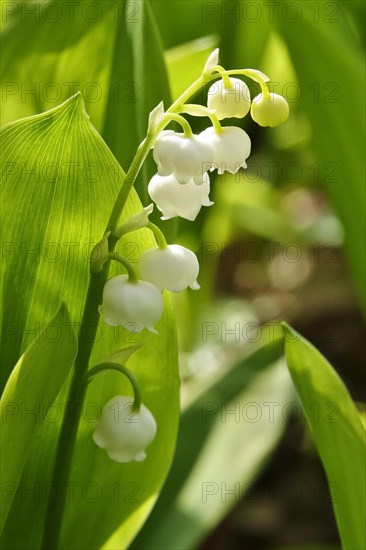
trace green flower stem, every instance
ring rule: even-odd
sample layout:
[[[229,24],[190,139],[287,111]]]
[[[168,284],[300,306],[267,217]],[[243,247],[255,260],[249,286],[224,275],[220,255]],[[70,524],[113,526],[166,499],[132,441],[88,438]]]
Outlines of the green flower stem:
[[[102,303],[103,288],[108,278],[110,259],[104,265],[102,270],[98,273],[90,272],[90,278],[81,322],[78,337],[78,351],[74,367],[74,371],[67,400],[67,404],[57,445],[51,481],[56,486],[66,487],[68,482],[72,463],[73,450],[76,442],[77,432],[86,390],[81,391],[80,386],[84,386],[83,381],[88,368],[91,354],[96,336],[99,320],[98,306]],[[119,219],[128,197],[129,193],[144,162],[151,148],[155,135],[148,135],[138,148],[134,159],[127,173],[112,211],[105,233],[111,232],[109,239],[109,252],[113,253],[118,238],[114,233],[117,227]],[[41,546],[41,550],[58,550],[66,498],[66,491],[63,491],[59,499],[49,499],[47,507],[44,530]]]
[[[111,370],[118,372],[122,374],[128,378],[133,388],[134,396],[133,410],[138,412],[141,406],[141,394],[139,384],[137,379],[133,373],[128,369],[125,366],[113,363],[107,362],[96,366],[89,370],[84,381],[84,385],[88,385],[93,379],[99,373]]]
[[[112,252],[118,240],[118,236],[115,234],[121,214],[126,203],[130,192],[134,184],[142,166],[153,144],[156,133],[148,135],[138,148],[135,156],[126,175],[116,200],[108,222],[105,232],[111,231],[111,235],[108,240],[110,244],[109,249]]]
[[[105,232],[111,231],[111,236],[109,237],[110,247],[110,251],[112,251],[118,239],[115,232],[119,219],[131,189],[142,166],[149,152],[153,145],[157,135],[163,130],[172,119],[171,114],[178,114],[184,110],[184,104],[192,98],[201,89],[203,85],[216,79],[221,75],[215,73],[210,75],[202,75],[186,89],[183,93],[167,110],[163,119],[156,127],[154,132],[147,135],[146,139],[142,142],[138,148],[135,156],[127,173],[116,201],[106,228]],[[239,74],[245,75],[260,84],[265,84],[264,80],[258,77],[252,75],[250,70],[242,69],[244,70],[234,70],[224,71],[226,75]],[[214,128],[218,130],[216,121]]]
[[[216,134],[221,134],[223,131],[223,129],[219,120],[216,115],[212,114],[208,114],[207,116],[209,117],[212,123]]]
[[[167,114],[172,113],[177,113],[181,112],[183,107],[185,103],[191,99],[200,89],[204,83],[208,82],[217,78],[219,78],[217,74],[209,76],[201,76],[186,89],[183,93],[170,107],[166,112]]]
[[[80,388],[87,372],[99,322],[98,306],[102,303],[103,288],[107,280],[110,264],[109,260],[98,273],[91,272],[78,338],[78,351],[74,367],[74,372],[67,399],[67,404],[58,440],[52,476],[52,484],[66,488],[71,468],[73,451],[76,441],[77,431],[82,409],[86,388],[82,392]],[[170,115],[181,112],[184,104],[196,94],[203,85],[218,78],[218,73],[211,75],[204,75],[199,78],[171,105],[163,119],[138,147],[136,154],[126,175],[116,200],[104,233],[111,232],[108,240],[110,253],[112,253],[119,238],[115,233],[120,217],[129,195],[144,162],[157,136],[171,120]],[[58,550],[67,491],[62,491],[61,497],[57,499],[50,499],[47,507],[43,539],[41,545],[42,550]],[[225,71],[226,74],[245,74],[245,71],[235,71]]]
[[[231,70],[227,71],[227,74],[238,74],[246,76],[250,78],[254,81],[260,85],[262,94],[265,98],[269,98],[269,91],[268,86],[265,80],[258,75],[256,76],[253,75],[250,70],[242,69],[244,70],[237,70],[239,71]]]
[[[241,69],[237,70],[233,69],[235,70],[228,70],[225,72],[229,75],[241,75],[246,76],[259,84],[266,83],[266,80],[264,79],[259,75],[258,74],[254,75],[251,69]]]
[[[261,83],[260,86],[261,86],[261,90],[262,94],[265,99],[269,99],[270,97],[270,93],[267,85],[265,84],[267,83]]]
[[[270,98],[270,94],[269,89],[267,83],[263,82],[259,82],[260,87],[263,98],[269,100]]]
[[[160,249],[164,249],[168,246],[164,235],[160,228],[151,222],[148,222],[147,226],[146,227],[151,230],[154,234]]]
[[[52,483],[65,487],[68,481],[71,467],[73,450],[76,442],[77,430],[82,410],[82,406],[85,393],[79,390],[87,372],[99,322],[99,316],[98,307],[102,302],[103,289],[108,277],[110,260],[104,264],[102,271],[97,273],[91,272],[78,339],[78,351],[74,367],[74,372],[70,387],[65,413],[59,436],[52,476]],[[109,239],[109,253],[113,253],[118,238],[114,233],[117,227],[119,219],[128,197],[129,193],[144,162],[151,148],[155,135],[148,135],[138,148],[134,159],[127,173],[110,216],[105,233],[111,232]],[[46,550],[58,550],[66,495],[64,491],[58,500],[49,499],[46,515],[43,539],[41,549]]]
[[[63,488],[59,499],[50,499],[47,506],[44,531],[41,546],[41,550],[57,550],[59,546],[59,541],[66,498],[66,488],[68,483],[72,460],[73,451],[76,441],[78,425],[82,410],[82,406],[86,391],[86,387],[83,383],[83,379],[87,370],[97,331],[99,319],[98,306],[102,301],[103,288],[108,275],[110,261],[107,262],[100,273],[91,273],[78,339],[78,352],[75,362],[73,375],[67,400],[67,404],[58,440],[52,476],[52,483]]]

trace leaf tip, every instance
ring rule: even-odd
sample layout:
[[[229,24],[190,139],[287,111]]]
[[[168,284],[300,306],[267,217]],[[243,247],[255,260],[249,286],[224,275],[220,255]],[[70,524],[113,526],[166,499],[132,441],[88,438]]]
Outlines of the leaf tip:
[[[290,325],[286,322],[282,320],[281,325],[283,332],[283,337],[285,341],[286,342],[293,343],[302,340],[302,338],[300,334]]]
[[[81,91],[79,90],[73,95],[68,98],[65,102],[66,105],[67,103],[72,110],[73,115],[76,115],[76,117],[85,117],[90,120],[90,117],[86,110],[84,99]]]
[[[54,317],[57,318],[57,317],[66,318],[68,319],[69,317],[69,310],[66,302],[65,301],[61,301],[61,302],[56,313]]]
[[[65,313],[69,311],[68,310],[67,305],[65,301],[63,301],[60,303],[59,310],[61,313]]]

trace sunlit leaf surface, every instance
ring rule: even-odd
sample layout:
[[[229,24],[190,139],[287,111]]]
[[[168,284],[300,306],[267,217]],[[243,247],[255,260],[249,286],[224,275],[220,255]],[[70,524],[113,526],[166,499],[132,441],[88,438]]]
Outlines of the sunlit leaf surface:
[[[32,442],[36,439],[38,430],[48,414],[48,409],[59,393],[71,368],[77,352],[77,340],[74,332],[65,330],[65,326],[70,326],[70,318],[66,307],[63,303],[58,312],[33,341],[19,360],[12,372],[2,396],[0,403],[1,411],[1,457],[0,465],[2,485],[5,490],[1,503],[1,532],[4,524]]]
[[[346,550],[362,548],[365,540],[365,465],[366,455],[365,451],[366,433],[360,420],[358,411],[341,379],[319,351],[287,325],[284,327],[286,360],[293,380],[300,397],[315,445],[322,461],[330,487],[331,497],[343,545]]]
[[[2,346],[3,365],[2,374],[4,383],[24,349],[63,301],[68,304],[72,326],[77,330],[87,287],[89,266],[88,258],[94,244],[101,239],[117,192],[125,175],[108,148],[92,126],[84,109],[81,96],[77,95],[54,110],[10,124],[2,130],[1,141],[3,180],[2,187],[2,203],[8,205],[2,216],[2,231],[7,250],[2,279],[3,304],[2,319],[8,332]],[[118,545],[123,546],[135,534],[157,495],[172,458],[178,419],[178,387],[175,325],[170,298],[166,296],[165,316],[157,325],[159,335],[143,333],[138,336],[100,324],[92,364],[98,363],[114,352],[143,340],[143,345],[128,362],[140,381],[144,403],[153,413],[158,423],[158,435],[148,450],[146,462],[123,465],[112,462],[105,452],[95,446],[91,437],[94,425],[106,401],[117,394],[131,394],[131,388],[118,373],[104,373],[91,383],[87,394],[70,477],[69,502],[62,533],[61,548],[99,548],[124,521],[124,528],[118,535]],[[4,530],[3,548],[36,548],[39,544],[48,496],[47,489],[50,477],[55,441],[66,398],[65,387],[57,402],[54,419],[43,424],[31,448],[18,491]],[[143,249],[155,245],[150,232],[143,230],[120,242],[117,249],[134,263]],[[140,210],[142,205],[133,191],[121,221]],[[35,487],[40,496],[24,497],[24,490]],[[116,265],[111,273],[120,273],[121,269]]]

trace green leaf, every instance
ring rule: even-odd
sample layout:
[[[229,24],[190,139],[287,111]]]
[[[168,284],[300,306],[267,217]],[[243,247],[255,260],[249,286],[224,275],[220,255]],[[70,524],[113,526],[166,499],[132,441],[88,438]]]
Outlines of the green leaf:
[[[346,251],[362,305],[366,304],[365,286],[366,272],[366,261],[364,252],[365,218],[364,212],[365,198],[364,174],[365,170],[364,147],[365,94],[363,56],[349,24],[349,19],[343,4],[339,2],[315,5],[310,10],[307,2],[302,1],[297,4],[302,16],[296,23],[285,21],[284,17],[277,17],[279,31],[285,40],[299,81],[299,92],[296,100],[290,107],[300,107],[309,118],[313,131],[313,141],[319,164],[320,183],[324,185],[344,228]]]
[[[292,384],[284,366],[277,361],[283,355],[283,343],[282,338],[265,346],[236,364],[219,376],[215,375],[202,392],[202,381],[198,393],[188,387],[188,393],[196,393],[182,415],[175,459],[170,473],[157,504],[147,522],[132,545],[133,549],[145,549],[168,548],[172,550],[182,548],[196,548],[202,540],[223,518],[235,504],[261,469],[278,442],[285,424],[282,415],[274,415],[271,422],[266,404],[276,402],[285,403],[291,398]],[[255,404],[253,408],[247,407],[249,403]]]
[[[35,8],[39,15],[26,15],[26,5],[5,6],[3,17],[6,22],[5,30],[2,35],[2,62],[0,68],[3,110],[2,117],[3,124],[25,117],[41,113],[56,106],[77,92],[81,92],[94,125],[100,131],[104,123],[104,116],[109,85],[110,65],[113,55],[115,35],[120,21],[124,21],[122,6],[108,0],[102,3],[98,2],[89,10],[87,1],[83,0],[72,5],[68,5],[61,2],[44,2]],[[52,10],[54,15],[58,12],[57,21],[52,21]],[[125,93],[117,87],[115,94]]]
[[[300,397],[313,440],[322,461],[332,493],[332,501],[341,538],[345,550],[363,549],[365,538],[365,439],[365,431],[361,423],[357,409],[341,379],[324,357],[313,346],[284,322],[285,350],[289,370]]]
[[[82,0],[71,5],[60,2],[58,10],[60,16],[56,23],[51,21],[52,13],[56,13],[55,2],[48,2],[52,5],[47,11],[47,2],[39,8],[43,15],[25,18],[23,6],[19,9],[9,9],[4,17],[8,22],[8,28],[2,39],[3,52],[0,70],[2,86],[2,97],[6,107],[2,116],[3,123],[42,112],[53,107],[80,90],[93,123],[103,137],[119,162],[125,167],[131,163],[136,148],[146,135],[148,114],[161,100],[167,108],[170,103],[169,86],[158,29],[151,12],[150,4],[144,0],[138,2],[105,0],[91,4],[88,0]],[[146,183],[157,169],[153,159],[148,159],[138,180],[137,189],[140,197],[147,203]]]
[[[341,550],[340,546],[331,544],[331,545],[319,543],[319,544],[313,543],[315,544],[308,544],[302,545],[304,544],[294,545],[292,543],[290,548],[288,545],[284,546],[279,546],[273,547],[273,550]]]
[[[169,79],[173,100],[176,100],[201,74],[210,53],[217,47],[219,37],[216,35],[211,35],[180,45],[170,49],[165,52],[165,58],[167,65]]]
[[[122,365],[126,364],[125,363],[132,355],[134,353],[140,348],[141,348],[142,343],[139,343],[135,344],[119,350],[113,353],[106,358],[101,362],[106,363],[116,363]]]
[[[149,2],[143,0],[136,3],[127,2],[123,5],[124,21],[118,28],[111,70],[109,94],[102,134],[114,154],[122,166],[130,165],[137,147],[146,136],[149,114],[162,100],[166,109],[171,102],[167,72],[163,57],[163,51],[156,23],[152,15]],[[147,182],[157,170],[153,159],[149,158],[144,166],[136,187],[143,204],[148,205]],[[135,16],[131,18],[131,8],[137,10]],[[116,89],[120,90],[120,96],[116,97]]]
[[[22,356],[13,370],[6,386],[0,402],[1,414],[1,449],[0,476],[3,486],[10,490],[2,500],[0,531],[3,529],[28,453],[32,440],[36,439],[38,431],[47,413],[48,409],[61,389],[73,364],[77,350],[77,342],[76,335],[66,329],[70,321],[66,305],[62,304],[58,312],[33,341]]]
[[[5,251],[1,282],[3,299],[2,320],[5,337],[2,342],[3,369],[2,374],[4,383],[27,345],[31,333],[37,333],[63,301],[67,301],[72,327],[78,330],[89,277],[89,254],[103,236],[109,215],[125,174],[104,142],[95,130],[85,112],[81,95],[76,95],[56,109],[9,124],[1,131],[2,188],[2,229]],[[99,323],[91,366],[99,363],[114,352],[143,342],[144,346],[129,359],[128,366],[139,379],[143,401],[155,416],[158,426],[158,435],[150,447],[145,462],[124,465],[114,464],[91,440],[97,418],[107,400],[117,394],[131,395],[131,386],[117,373],[104,374],[91,383],[86,396],[70,477],[71,487],[56,490],[67,490],[67,509],[61,536],[61,547],[77,549],[101,547],[117,529],[123,526],[116,539],[119,547],[127,545],[145,519],[158,494],[172,460],[179,415],[177,352],[175,321],[171,299],[168,293],[165,298],[165,314],[157,325],[158,335],[145,332],[137,335]],[[59,426],[67,395],[65,387],[54,405],[55,420],[43,423],[31,447],[18,490],[3,533],[2,545],[4,549],[17,547],[30,550],[38,547],[42,532],[53,459]],[[124,237],[118,244],[118,251],[132,262],[136,262],[141,252],[156,245],[150,231],[144,229]],[[121,224],[143,209],[137,195],[133,190],[121,218]],[[121,266],[116,264],[111,267],[111,276],[121,273]],[[25,498],[22,490],[41,491]]]

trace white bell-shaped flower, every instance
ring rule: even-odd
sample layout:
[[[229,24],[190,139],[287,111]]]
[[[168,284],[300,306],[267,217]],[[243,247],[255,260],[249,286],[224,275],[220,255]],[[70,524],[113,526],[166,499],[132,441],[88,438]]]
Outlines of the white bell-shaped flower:
[[[139,270],[142,278],[152,283],[162,291],[166,289],[173,292],[179,292],[189,287],[195,290],[200,288],[196,280],[199,272],[199,263],[195,254],[190,250],[180,245],[169,245],[165,248],[155,248],[145,251],[141,256],[139,263]]]
[[[141,332],[145,327],[152,332],[156,332],[153,325],[161,318],[163,311],[163,302],[160,291],[151,283],[147,281],[139,280],[135,282],[130,282],[127,275],[120,275],[108,280],[103,289],[103,303],[99,308],[99,312],[103,316],[106,323],[112,326],[120,325],[130,332]]]
[[[219,120],[226,118],[243,118],[249,112],[251,104],[250,92],[248,86],[241,80],[237,78],[230,78],[231,86],[230,88],[226,88],[224,80],[222,79],[214,83],[210,88],[208,92],[208,98],[207,105],[209,109],[214,111]]]
[[[269,126],[270,127],[276,127],[286,121],[289,115],[289,105],[284,97],[275,93],[269,93],[268,98],[261,93],[254,98],[251,107],[251,116],[256,123],[263,127]]]
[[[118,395],[108,401],[103,408],[101,417],[94,432],[93,437],[94,442],[101,448],[106,450],[108,455],[111,459],[120,463],[125,463],[133,461],[142,462],[146,457],[145,448],[152,442],[156,434],[157,429],[156,422],[151,412],[142,404],[137,412],[133,410],[133,399],[130,397]]]
[[[206,141],[213,147],[214,153],[214,164],[212,169],[217,168],[219,175],[226,171],[235,174],[241,168],[247,168],[246,159],[249,157],[251,149],[251,142],[247,133],[239,127],[223,127],[221,132],[217,133],[213,127],[209,127],[200,134],[200,138]]]
[[[163,214],[162,219],[165,220],[178,216],[191,221],[195,220],[202,206],[211,206],[213,203],[209,200],[210,184],[209,175],[205,173],[198,184],[192,179],[184,185],[180,183],[174,175],[163,176],[156,174],[150,181],[148,187],[148,191],[151,198]]]
[[[207,171],[213,160],[214,155],[212,149],[209,144],[203,143],[195,134],[191,137],[187,137],[181,134],[169,130],[161,133],[156,142],[153,153],[154,159],[158,167],[158,174],[161,176],[166,176],[174,174],[177,180],[182,184],[188,183],[192,178],[199,184],[202,180],[203,174]]]

